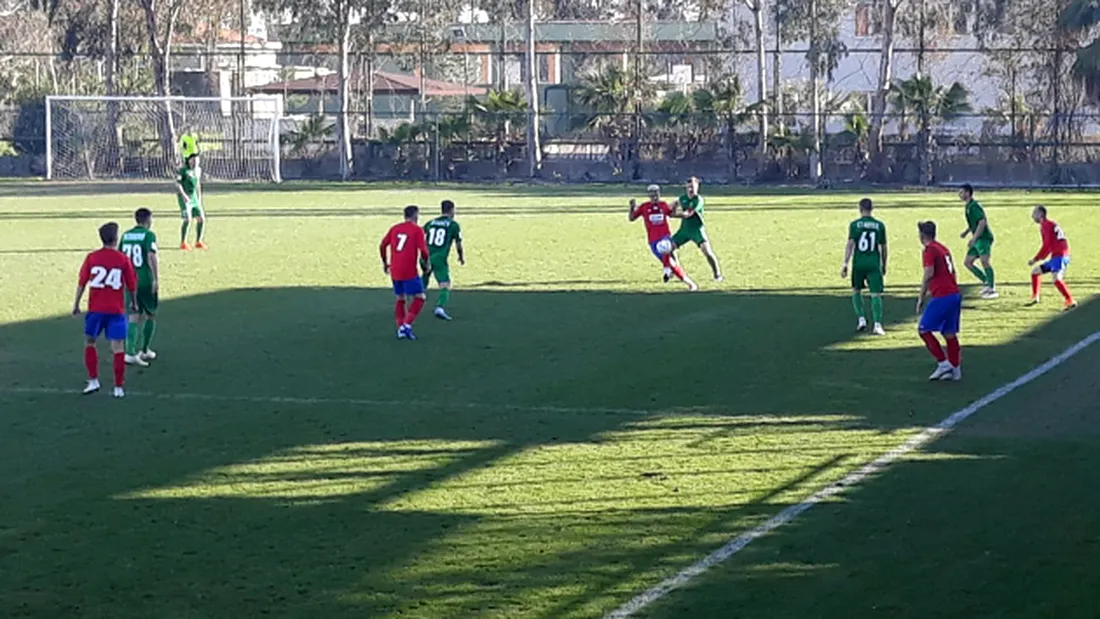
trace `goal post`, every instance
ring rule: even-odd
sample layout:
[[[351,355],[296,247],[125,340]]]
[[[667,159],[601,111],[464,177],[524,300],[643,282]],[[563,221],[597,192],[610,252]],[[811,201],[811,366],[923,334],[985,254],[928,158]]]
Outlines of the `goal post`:
[[[46,179],[95,180],[151,179],[170,178],[179,166],[180,137],[188,134],[195,137],[201,154],[204,179],[233,181],[246,180],[280,182],[280,128],[283,111],[283,99],[272,94],[243,97],[152,97],[46,96]]]

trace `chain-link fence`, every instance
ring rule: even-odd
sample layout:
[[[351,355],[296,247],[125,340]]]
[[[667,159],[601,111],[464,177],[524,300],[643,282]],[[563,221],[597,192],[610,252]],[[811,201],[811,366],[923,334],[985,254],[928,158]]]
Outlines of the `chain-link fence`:
[[[964,35],[918,46],[900,40],[893,52],[888,89],[880,89],[883,51],[870,23],[860,23],[858,14],[842,45],[825,54],[802,43],[767,44],[761,67],[757,49],[732,42],[717,26],[697,23],[649,24],[640,39],[628,24],[541,24],[536,53],[538,113],[528,107],[522,33],[488,24],[454,28],[445,44],[378,47],[373,54],[359,45],[350,53],[347,108],[341,109],[338,58],[329,45],[285,41],[268,49],[175,52],[172,74],[173,93],[183,96],[280,95],[286,112],[281,124],[284,179],[339,177],[338,135],[341,115],[348,117],[354,179],[493,180],[529,177],[532,152],[527,127],[534,119],[539,127],[538,177],[562,182],[672,180],[695,174],[717,183],[787,182],[928,184],[962,182],[1004,186],[1099,185],[1100,112],[1072,75],[1073,48],[1017,48],[980,45]],[[8,67],[21,66],[18,81],[0,69],[0,79],[22,94],[0,109],[0,175],[39,173],[36,161],[44,148],[43,95],[48,94],[103,94],[103,61],[16,54]],[[139,55],[122,58],[115,76],[128,94],[152,94],[152,62]],[[759,97],[761,71],[765,76],[763,101]],[[814,71],[809,57],[820,59]]]

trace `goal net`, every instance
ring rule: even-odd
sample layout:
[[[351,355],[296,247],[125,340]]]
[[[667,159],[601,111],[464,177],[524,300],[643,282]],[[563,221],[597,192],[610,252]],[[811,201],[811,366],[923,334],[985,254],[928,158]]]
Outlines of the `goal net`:
[[[172,177],[180,164],[180,138],[184,135],[194,136],[202,155],[201,163],[204,179],[280,181],[279,142],[283,100],[274,96],[222,98],[147,97],[49,96],[46,102],[47,179],[158,179]]]

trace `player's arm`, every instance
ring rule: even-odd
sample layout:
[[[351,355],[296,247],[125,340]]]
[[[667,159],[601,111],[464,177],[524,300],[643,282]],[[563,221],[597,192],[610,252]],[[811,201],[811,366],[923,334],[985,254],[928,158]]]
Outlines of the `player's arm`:
[[[922,279],[922,283],[916,307],[918,314],[922,310],[927,297],[931,279],[934,277],[935,270],[933,257],[926,253],[924,256],[924,274]]]
[[[463,243],[462,238],[460,233],[455,240],[455,244],[457,256],[460,265],[465,265],[465,256]]]
[[[1030,266],[1046,258],[1052,251],[1054,241],[1055,241],[1053,229],[1049,229],[1044,225],[1041,230],[1042,245],[1040,249],[1033,259],[1028,261],[1028,265]]]
[[[147,253],[147,258],[152,276],[152,288],[153,294],[159,294],[159,260],[155,241],[150,247]]]
[[[88,281],[90,277],[90,265],[87,258],[82,265],[78,278],[78,283],[74,299],[72,310],[72,315],[79,315],[81,301],[85,292]]]
[[[636,199],[631,199],[629,203],[628,220],[631,222],[635,221],[640,215]]]
[[[888,248],[885,240],[880,244],[881,266],[882,274],[885,275],[887,271],[888,255]]]
[[[391,231],[388,231],[381,241],[379,247],[380,256],[384,273],[389,274],[390,267],[389,263],[388,248],[391,243]]]
[[[855,247],[855,240],[850,238],[849,238],[846,245],[843,263],[842,262],[841,278],[847,277],[849,268],[849,264],[853,255]]]
[[[985,230],[987,226],[987,220],[983,217],[976,226],[970,242],[969,244],[972,246]]]
[[[124,260],[124,284],[129,294],[129,310],[133,313],[137,313],[138,310],[136,294],[137,288],[137,280],[136,271],[132,264],[129,260]]]

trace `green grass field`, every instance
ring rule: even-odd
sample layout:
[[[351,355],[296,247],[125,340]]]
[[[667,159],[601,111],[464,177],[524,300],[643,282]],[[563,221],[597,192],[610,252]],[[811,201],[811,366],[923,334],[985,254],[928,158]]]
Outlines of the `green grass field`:
[[[704,291],[692,294],[662,282],[640,223],[627,224],[622,187],[228,187],[207,189],[208,252],[178,252],[178,216],[170,193],[137,187],[5,184],[0,196],[0,617],[148,619],[435,617],[598,618],[736,537],[1091,334],[1100,322],[1100,222],[1090,194],[982,194],[994,232],[1001,300],[982,302],[968,273],[963,328],[965,380],[956,384],[927,384],[933,363],[916,338],[913,306],[921,268],[915,222],[931,218],[961,262],[963,210],[951,192],[877,194],[892,246],[886,338],[858,337],[839,264],[857,193],[708,193],[708,228],[726,272],[725,283],[713,283],[697,250],[681,254]],[[809,512],[637,614],[652,618],[1100,617],[1100,405],[1100,347],[1094,347],[981,411],[951,435]],[[141,205],[154,207],[162,252],[162,298],[154,366],[130,372],[125,401],[102,393],[82,399],[81,324],[67,313],[81,258],[97,245],[95,228],[107,219],[123,222]],[[453,268],[452,324],[422,314],[415,344],[393,339],[392,299],[377,259],[377,241],[408,201],[432,208],[445,196],[458,202],[469,261]],[[1068,280],[1082,306],[1066,315],[1047,281],[1043,306],[1026,309],[1028,261],[1040,243],[1029,206],[1044,201],[1076,248]]]

